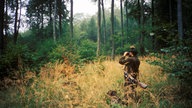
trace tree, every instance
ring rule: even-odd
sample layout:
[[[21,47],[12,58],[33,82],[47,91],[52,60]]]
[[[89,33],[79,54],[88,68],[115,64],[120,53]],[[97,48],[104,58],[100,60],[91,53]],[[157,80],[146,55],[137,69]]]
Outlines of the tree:
[[[5,36],[7,36],[8,35],[8,29],[9,27],[8,27],[8,17],[11,18],[8,16],[8,0],[5,0],[5,5],[7,6],[5,7],[6,9],[5,9],[5,14],[6,16],[5,16],[4,20],[5,19],[5,23],[4,23],[5,25],[4,25],[4,29],[5,29]],[[5,37],[6,38],[6,37]]]
[[[49,13],[48,11],[49,15],[49,25],[48,25],[50,28],[49,33],[52,34],[53,34],[53,30],[52,27],[53,23],[52,12],[52,6],[53,8],[52,4],[52,0],[48,0],[48,7],[49,11],[48,9]]]
[[[58,5],[58,9],[59,23],[59,39],[61,37],[62,29],[62,7],[61,9],[62,5],[62,0],[58,0],[57,5]]]
[[[104,46],[106,43],[106,22],[105,15],[104,2],[103,1],[105,0],[101,0],[102,3],[101,4],[102,6],[103,18],[104,32],[104,37],[103,35],[104,39]]]
[[[19,5],[18,0],[15,0],[16,8],[15,12],[15,16],[14,29],[14,43],[16,44],[18,36],[18,27],[17,29],[18,25],[18,13]]]
[[[3,51],[4,45],[4,32],[3,34],[4,26],[4,2],[6,1],[2,0],[0,2],[0,17],[1,15],[0,20],[0,42],[1,40],[0,44],[1,42],[0,47],[0,55]]]
[[[16,45],[17,41],[17,37],[18,39],[20,25],[21,19],[21,14],[22,4],[21,0],[14,0],[15,4],[14,8],[15,6],[15,16],[14,20],[15,18],[14,23],[14,42]],[[20,9],[20,13],[19,11]]]
[[[73,37],[73,0],[70,0],[71,5],[71,9],[70,20],[70,33],[72,39]]]
[[[54,18],[55,16],[55,20],[59,21],[58,26],[59,26],[59,30],[58,34],[57,32],[55,33],[60,35],[58,36],[60,36],[63,30],[62,29],[62,25],[65,20],[66,22],[69,20],[66,20],[68,16],[68,10],[67,12],[65,1],[61,0],[29,0],[27,7],[27,10],[26,14],[29,20],[28,23],[30,26],[30,30],[31,28],[39,39],[43,39],[42,36],[48,36],[54,38],[52,37],[54,36],[49,34],[54,34],[53,32],[54,26],[53,28]],[[40,25],[42,28],[42,23],[44,26],[45,33],[41,31],[44,29],[40,28]],[[41,22],[44,22],[44,25],[43,23]],[[56,8],[55,6],[56,4]],[[55,26],[57,26],[56,24]],[[56,36],[55,38],[57,38]],[[45,34],[42,34],[43,33]]]
[[[97,15],[98,19],[97,26],[98,24],[97,33],[97,51],[96,55],[99,56],[100,56],[100,45],[101,41],[100,43],[101,39],[100,41],[101,33],[101,9],[100,5],[101,1],[99,0],[98,1],[98,17]]]
[[[111,48],[112,46],[112,50],[111,57],[113,61],[115,58],[115,49],[114,36],[114,0],[112,0],[111,3],[111,38],[112,44]]]
[[[55,0],[54,5],[54,11],[53,24],[53,39],[56,44],[56,18],[57,4],[57,0]]]
[[[141,8],[140,13],[141,11],[140,16],[141,14],[140,19],[140,26],[141,30],[139,42],[140,49],[140,53],[143,54],[144,54],[145,50],[144,49],[144,0],[141,0],[140,5]]]
[[[124,37],[124,28],[123,23],[124,25],[123,20],[123,10],[122,1],[124,0],[120,0],[120,4],[121,18],[121,38],[122,36],[121,47],[125,46],[124,45],[123,41]]]
[[[40,29],[43,29],[44,27],[45,18],[47,17],[47,13],[51,17],[49,17],[52,21],[52,19],[51,15],[53,15],[48,13],[53,13],[52,12],[52,0],[48,1],[43,0],[39,1],[33,0],[29,0],[27,7],[27,10],[26,15],[29,19],[28,24],[29,24],[31,29],[33,29],[37,30],[37,33],[41,33]],[[45,3],[48,2],[48,5]],[[46,10],[46,6],[48,7]],[[46,12],[47,11],[49,12]]]
[[[169,16],[170,24],[172,24],[172,17],[173,19],[172,14],[172,0],[169,0]],[[153,1],[155,0],[151,0]],[[152,4],[153,4],[153,3],[152,2]]]
[[[96,22],[94,17],[91,17],[91,18],[87,25],[88,27],[86,29],[88,37],[87,38],[95,42],[97,42],[97,30],[96,32],[97,28]],[[84,25],[84,27],[85,27],[85,26]]]
[[[154,20],[155,22],[154,17],[154,0],[151,0],[151,7],[152,21],[152,27],[154,27]],[[152,48],[155,52],[156,48],[155,50],[156,46],[155,48],[156,45],[155,42],[155,38],[154,33],[150,34],[152,35],[152,45],[153,43],[152,47],[154,48]],[[153,31],[152,30],[152,32],[153,32]]]
[[[125,0],[125,7],[126,19],[126,44],[128,41],[128,0]]]
[[[179,39],[182,40],[183,38],[183,28],[182,15],[182,0],[177,0],[177,18],[178,16],[177,20],[178,24],[178,29]]]

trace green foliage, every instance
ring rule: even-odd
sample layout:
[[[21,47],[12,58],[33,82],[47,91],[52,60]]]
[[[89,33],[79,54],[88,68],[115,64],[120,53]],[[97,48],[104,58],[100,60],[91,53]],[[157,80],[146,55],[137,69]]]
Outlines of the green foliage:
[[[53,62],[59,60],[63,59],[63,57],[61,57],[65,54],[66,50],[65,47],[61,45],[57,45],[56,47],[52,49],[52,50],[48,55],[49,60]]]
[[[26,15],[30,20],[28,22],[32,28],[34,28],[38,29],[42,26],[45,21],[46,23],[48,19],[48,22],[51,22],[52,18],[50,18],[53,13],[53,12],[49,10],[52,10],[52,6],[54,3],[54,1],[53,0],[49,1],[45,0],[38,1],[34,0],[29,0],[27,7],[27,10]],[[68,12],[66,8],[67,8],[65,1],[58,1],[57,4],[57,10],[56,8],[57,12],[57,16],[61,16],[63,20],[64,19],[67,19]]]
[[[125,44],[124,47],[118,47],[116,50],[116,54],[117,54],[124,55],[122,54],[126,51],[129,51],[131,44]]]
[[[96,56],[96,43],[92,42],[94,41],[87,40],[83,40],[80,44],[78,50],[78,54],[80,57],[81,61],[85,61],[85,62],[94,60]]]
[[[122,108],[122,106],[118,104],[114,104],[109,107],[111,108]]]
[[[160,101],[160,103],[159,107],[161,108],[165,108],[169,107],[170,108],[171,106],[171,104],[168,100],[164,99]]]
[[[116,54],[121,55],[126,51],[125,48],[119,47],[116,49]]]
[[[58,60],[65,61],[65,60],[69,60],[69,63],[75,64],[79,64],[79,60],[80,62],[79,58],[80,58],[77,52],[78,52],[77,49],[77,45],[73,43],[75,43],[76,42],[71,40],[67,40],[69,41],[65,43],[65,44],[61,41],[57,43],[56,47],[53,48],[51,52],[49,52],[48,57],[50,61],[54,62]]]
[[[4,52],[5,53],[0,56],[0,71],[1,69],[0,74],[2,78],[4,75],[8,75],[12,74],[12,70],[18,69],[25,65],[26,66],[27,66],[26,63],[27,63],[31,60],[30,57],[31,59],[31,54],[30,54],[27,46],[19,44],[16,45],[10,42],[7,46]]]
[[[45,63],[49,62],[50,61],[48,57],[49,54],[52,50],[53,49],[57,46],[55,45],[53,40],[51,39],[47,39],[49,40],[46,40],[42,42],[39,42],[35,45],[37,45],[35,50],[33,54],[33,58],[32,58],[34,62],[34,66],[39,66],[37,67],[41,66]]]
[[[191,50],[190,52],[190,47],[185,47],[182,46],[178,47],[172,47],[161,49],[162,53],[163,52],[167,54],[157,54],[153,53],[152,56],[155,56],[161,59],[150,62],[151,63],[157,65],[161,65],[159,66],[163,67],[164,71],[167,72],[171,73],[172,76],[177,76],[179,79],[184,80],[191,80],[189,79],[188,79],[187,75],[191,75],[190,70],[191,72],[192,66],[192,60],[191,62],[189,57]]]
[[[87,33],[88,37],[87,38],[95,42],[97,41],[97,28],[96,23],[94,17],[92,17],[88,23],[87,31],[88,35]]]
[[[8,44],[8,46],[5,51],[4,55],[1,56],[1,64],[2,62],[1,66],[5,66],[6,65],[11,67],[11,64],[15,59],[18,55],[19,54],[22,52],[22,47],[19,45],[14,45],[13,43],[9,43],[11,44]]]
[[[181,86],[180,90],[178,92],[179,95],[182,99],[190,101],[192,100],[191,95],[192,95],[190,90],[192,81],[191,76],[192,78],[192,72],[191,74],[192,69],[191,52],[192,47],[186,46],[174,46],[160,50],[166,54],[153,54],[154,57],[155,55],[158,59],[157,60],[149,61],[148,62],[152,64],[161,66],[165,72],[169,73],[171,79],[171,77],[178,78],[181,84],[180,86]],[[186,91],[181,94],[179,93],[183,91]]]

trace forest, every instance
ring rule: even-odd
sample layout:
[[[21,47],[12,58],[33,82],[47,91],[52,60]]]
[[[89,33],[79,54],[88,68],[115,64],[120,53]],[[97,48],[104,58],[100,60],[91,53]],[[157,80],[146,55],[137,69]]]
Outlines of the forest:
[[[44,107],[67,108],[161,108],[190,108],[192,105],[192,23],[192,0],[86,0],[82,0],[82,2],[93,2],[97,7],[97,13],[88,17],[82,13],[74,14],[74,3],[77,0],[0,0],[0,108],[40,108]],[[148,85],[148,88],[144,89],[137,87],[137,92],[138,96],[137,101],[131,102],[126,106],[119,103],[113,103],[107,93],[111,90],[117,91],[117,95],[122,98],[124,94],[123,88],[124,80],[122,66],[118,63],[119,59],[133,44],[138,52],[138,57],[141,62],[139,69],[140,80]],[[105,8],[108,4],[111,8]]]

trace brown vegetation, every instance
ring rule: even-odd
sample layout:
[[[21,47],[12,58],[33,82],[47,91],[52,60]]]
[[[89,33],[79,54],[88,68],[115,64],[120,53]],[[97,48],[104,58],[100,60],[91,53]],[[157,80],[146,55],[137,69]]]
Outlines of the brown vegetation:
[[[58,62],[54,63],[49,63],[42,67],[39,75],[36,75],[32,72],[26,72],[23,79],[16,80],[15,82],[8,78],[1,82],[6,89],[0,91],[0,100],[1,106],[6,107],[8,103],[12,105],[16,104],[17,106],[32,107],[67,107],[71,108],[76,106],[83,107],[110,107],[107,103],[107,97],[106,95],[109,90],[113,90],[117,91],[117,95],[121,98],[123,97],[123,81],[124,83],[122,66],[116,61],[106,61],[102,62],[97,62],[86,64],[83,68],[79,69],[79,72],[75,72],[75,67],[67,63],[62,63]],[[145,102],[147,107],[159,107],[161,99],[165,99],[168,101],[170,108],[172,103],[174,103],[174,91],[177,86],[170,83],[166,74],[163,74],[160,67],[150,65],[144,61],[142,61],[147,58],[141,58],[140,73],[140,77],[139,79],[143,82],[147,83],[150,86],[146,89],[137,88],[139,98],[137,102],[129,105],[136,106],[142,106]],[[8,84],[12,84],[11,86]]]

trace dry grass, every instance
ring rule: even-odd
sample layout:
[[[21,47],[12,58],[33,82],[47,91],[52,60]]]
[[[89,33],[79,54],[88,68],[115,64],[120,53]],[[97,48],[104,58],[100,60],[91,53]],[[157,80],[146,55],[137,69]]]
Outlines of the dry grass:
[[[16,107],[42,107],[73,108],[73,107],[82,108],[94,107],[105,108],[110,107],[106,102],[106,93],[110,90],[116,90],[121,98],[123,94],[123,81],[124,83],[122,66],[121,66],[116,59],[115,61],[108,61],[92,63],[88,64],[81,68],[79,73],[75,73],[74,65],[73,67],[68,63],[62,63],[58,62],[54,63],[55,64],[50,63],[43,67],[41,69],[39,76],[37,76],[32,72],[27,72],[23,80],[19,80],[23,83],[14,87],[14,89],[8,89],[8,91],[0,91],[0,103],[1,103],[0,107],[10,107],[13,105],[16,105]],[[167,75],[163,74],[160,67],[150,65],[144,61],[146,58],[141,58],[140,73],[140,80],[148,84],[150,86],[145,90],[138,87],[137,90],[141,97],[139,103],[134,103],[136,107],[140,106],[151,107],[160,107],[160,99],[167,99],[170,103],[175,98],[171,97],[173,93],[172,92],[169,96],[165,96],[170,93],[174,87],[163,82],[167,82]],[[7,81],[12,82],[8,80],[3,83],[5,85]],[[8,105],[10,102],[12,105]],[[4,94],[5,92],[6,96]]]
[[[104,99],[105,99],[105,94],[110,90],[121,90],[121,88],[116,88],[120,86],[118,82],[119,81],[121,81],[122,83],[123,77],[123,73],[120,65],[113,61],[104,61],[106,62],[98,63],[88,64],[82,69],[80,74],[75,80],[77,83],[81,88],[84,94],[84,104],[90,105],[99,104],[105,105],[106,108],[106,103]]]

